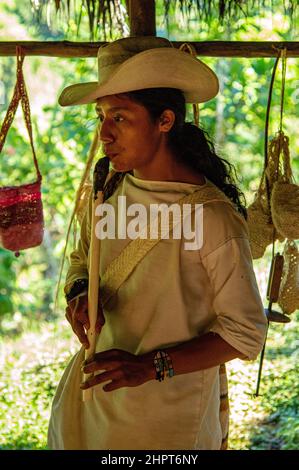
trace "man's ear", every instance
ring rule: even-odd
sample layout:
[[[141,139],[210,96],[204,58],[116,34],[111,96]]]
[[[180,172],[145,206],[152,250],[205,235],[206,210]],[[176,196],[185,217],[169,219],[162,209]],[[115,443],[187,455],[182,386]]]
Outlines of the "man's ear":
[[[172,110],[168,109],[166,110],[164,110],[159,119],[159,130],[162,132],[169,132],[173,125],[175,121],[175,114]]]

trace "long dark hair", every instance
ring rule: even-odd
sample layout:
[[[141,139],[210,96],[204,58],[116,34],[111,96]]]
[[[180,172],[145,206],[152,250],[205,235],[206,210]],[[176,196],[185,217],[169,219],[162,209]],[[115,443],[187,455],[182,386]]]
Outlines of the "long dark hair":
[[[245,206],[245,199],[244,195],[237,186],[233,174],[237,175],[233,165],[223,158],[219,157],[216,153],[213,143],[205,130],[189,122],[185,122],[186,112],[186,105],[185,98],[181,90],[170,88],[149,88],[145,89],[123,93],[117,96],[125,96],[134,101],[144,106],[147,110],[153,123],[155,124],[165,109],[170,109],[176,114],[175,122],[168,134],[168,145],[177,160],[184,164],[195,172],[204,174],[207,178],[226,194],[226,195],[235,205],[238,211],[247,219],[247,214]]]

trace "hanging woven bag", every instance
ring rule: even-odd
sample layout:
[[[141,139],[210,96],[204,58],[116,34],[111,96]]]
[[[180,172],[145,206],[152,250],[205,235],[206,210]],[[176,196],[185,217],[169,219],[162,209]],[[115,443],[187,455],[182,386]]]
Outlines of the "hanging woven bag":
[[[279,294],[278,303],[284,314],[290,314],[299,308],[299,252],[295,241],[291,240],[287,240],[285,245],[283,254],[284,256],[284,266],[281,283]]]
[[[273,222],[277,230],[285,237],[292,240],[299,239],[299,186],[295,184],[290,164],[289,139],[283,132],[279,132],[277,138],[276,145],[282,150],[283,160],[283,172],[278,176],[278,180],[274,183],[271,195],[271,209]]]
[[[37,178],[35,182],[16,186],[10,186],[0,187],[0,244],[4,249],[14,251],[17,256],[20,250],[22,250],[40,245],[43,239],[44,227],[43,209],[41,195],[41,185],[42,177],[38,167],[38,164],[34,148],[31,123],[29,102],[22,70],[22,66],[24,58],[19,47],[17,49],[17,79],[12,100],[9,106],[0,131],[0,154],[3,148],[7,134],[12,123],[19,103],[21,101],[25,121],[29,136]]]
[[[269,147],[269,155],[267,167],[263,171],[260,184],[254,201],[248,208],[248,218],[247,222],[248,224],[252,257],[255,259],[262,257],[268,245],[278,238],[282,242],[284,238],[275,228],[272,221],[271,207],[268,194],[271,194],[273,186],[278,176],[278,163],[279,155],[271,151],[271,141]]]

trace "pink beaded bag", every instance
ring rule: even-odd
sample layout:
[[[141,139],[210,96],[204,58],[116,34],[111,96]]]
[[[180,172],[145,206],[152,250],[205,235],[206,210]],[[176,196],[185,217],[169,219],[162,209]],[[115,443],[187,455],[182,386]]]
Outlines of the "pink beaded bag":
[[[24,57],[21,52],[21,48],[17,47],[17,79],[13,96],[2,125],[0,132],[0,154],[3,148],[7,134],[14,118],[19,102],[21,101],[24,116],[29,136],[37,178],[35,182],[16,186],[10,186],[0,187],[0,246],[8,250],[14,251],[17,257],[19,255],[19,251],[40,245],[43,239],[44,225],[43,209],[41,195],[41,185],[42,177],[38,165],[33,143],[29,101],[24,80],[22,68]]]

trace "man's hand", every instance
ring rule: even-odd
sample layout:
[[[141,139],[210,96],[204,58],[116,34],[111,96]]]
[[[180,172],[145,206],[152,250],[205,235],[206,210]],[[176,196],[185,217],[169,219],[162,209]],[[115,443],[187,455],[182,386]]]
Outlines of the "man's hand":
[[[65,315],[73,330],[76,335],[83,346],[87,349],[89,348],[89,343],[87,337],[86,330],[90,328],[88,316],[88,295],[86,294],[76,298],[75,298],[69,302],[66,308],[66,313]],[[105,322],[102,308],[99,301],[98,310],[98,315],[96,325],[96,332],[100,333],[101,329]]]
[[[103,387],[103,391],[111,391],[123,387],[132,387],[140,385],[156,377],[153,361],[154,353],[148,353],[143,355],[137,356],[122,350],[114,349],[103,352],[96,353],[91,361],[87,363],[82,367],[82,371],[86,374],[92,373],[102,370],[102,373],[96,375],[80,385],[81,389],[87,389],[96,385],[109,381],[111,381]]]

